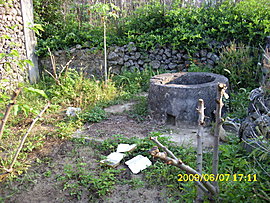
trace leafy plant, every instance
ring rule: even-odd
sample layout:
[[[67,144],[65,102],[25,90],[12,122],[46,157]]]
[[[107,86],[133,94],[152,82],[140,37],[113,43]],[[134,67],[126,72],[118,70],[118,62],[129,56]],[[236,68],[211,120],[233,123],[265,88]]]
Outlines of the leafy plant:
[[[155,75],[160,73],[160,71],[155,71],[150,68],[147,68],[141,71],[138,69],[136,69],[133,71],[124,70],[123,72],[118,75],[113,76],[112,79],[115,82],[116,86],[120,87],[125,91],[131,94],[134,94],[143,91],[147,91],[149,87],[150,78]]]
[[[148,114],[149,114],[148,109],[148,102],[146,97],[138,97],[137,102],[138,103],[134,104],[133,109],[128,113],[130,114],[132,118],[134,118],[139,121],[143,121]]]
[[[224,75],[229,78],[230,86],[231,90],[236,90],[240,88],[255,88],[259,86],[258,82],[261,76],[260,67],[257,65],[260,60],[259,53],[258,49],[253,48],[239,44],[232,43],[230,46],[226,47],[221,51],[220,55],[220,59],[217,67],[214,71],[217,73]]]
[[[80,117],[84,120],[82,121],[89,122],[99,122],[107,118],[106,112],[101,108],[97,106],[95,107],[89,111],[87,111],[81,114]]]

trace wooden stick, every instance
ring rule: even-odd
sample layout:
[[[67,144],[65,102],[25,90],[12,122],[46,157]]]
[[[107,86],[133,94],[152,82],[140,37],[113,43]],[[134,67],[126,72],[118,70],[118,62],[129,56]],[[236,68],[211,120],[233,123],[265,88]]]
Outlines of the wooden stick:
[[[150,141],[151,140],[154,142],[161,148],[166,152],[174,159],[179,161],[179,163],[184,163],[174,155],[170,150],[160,143],[157,139],[157,137],[150,137]]]
[[[219,143],[221,124],[222,126],[222,120],[221,116],[222,112],[222,108],[224,105],[222,99],[224,95],[226,98],[226,88],[227,90],[226,84],[220,83],[217,88],[216,110],[215,115],[215,121],[216,119],[214,134],[214,142],[213,157],[212,174],[216,177],[218,173],[219,156],[218,152],[219,148]],[[213,185],[215,186],[217,191],[219,190],[218,187],[218,183],[217,181],[213,181]]]
[[[16,88],[13,92],[13,96],[12,94],[11,99],[6,109],[6,111],[1,123],[0,130],[0,139],[1,141],[2,137],[5,125],[8,119],[10,112],[12,108],[16,103],[16,100],[18,96],[21,91],[21,88]]]
[[[197,109],[199,114],[198,123],[197,143],[197,168],[198,172],[202,174],[202,169],[203,155],[202,138],[204,131],[203,124],[204,126],[204,103],[203,99],[199,99],[198,109]],[[197,197],[196,202],[203,202],[203,191],[202,191],[199,186],[197,189]]]
[[[205,192],[209,191],[211,195],[215,195],[217,194],[214,186],[212,185],[207,181],[205,181],[201,174],[202,173],[200,173],[189,166],[184,164],[180,159],[171,158],[167,156],[167,153],[172,156],[175,157],[175,155],[158,141],[156,137],[151,137],[150,139],[157,144],[160,148],[164,149],[165,152],[159,152],[159,151],[158,147],[154,147],[154,148],[150,150],[150,154],[154,157],[159,158],[164,161],[168,164],[173,165],[185,171],[189,174],[198,174],[200,182],[198,181],[196,181],[198,186]]]
[[[40,117],[41,119],[42,114],[49,108],[50,104],[50,101],[39,114],[33,121],[30,126],[26,133],[23,137],[18,148],[11,164],[9,168],[10,169],[6,169],[8,173],[13,171],[13,167],[22,148],[27,137],[35,124]]]

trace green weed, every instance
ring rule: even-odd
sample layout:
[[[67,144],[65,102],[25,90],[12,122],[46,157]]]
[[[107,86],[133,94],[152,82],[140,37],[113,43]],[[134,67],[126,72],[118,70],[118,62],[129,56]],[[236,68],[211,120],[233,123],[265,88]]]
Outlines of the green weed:
[[[148,104],[147,97],[140,97],[136,98],[137,103],[133,105],[133,107],[131,111],[129,112],[130,116],[138,121],[142,121],[145,120],[146,117],[149,113],[148,108]]]
[[[97,106],[95,107],[89,111],[86,111],[84,112],[80,115],[78,116],[85,122],[99,122],[107,118],[106,112],[101,108]]]

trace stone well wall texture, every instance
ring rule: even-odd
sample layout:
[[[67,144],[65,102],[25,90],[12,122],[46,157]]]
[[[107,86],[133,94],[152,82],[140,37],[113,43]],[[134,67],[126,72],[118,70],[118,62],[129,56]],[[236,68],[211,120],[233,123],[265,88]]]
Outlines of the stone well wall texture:
[[[6,0],[5,3],[0,4],[0,53],[9,54],[13,50],[17,50],[20,56],[12,58],[8,57],[3,58],[0,62],[0,79],[7,79],[11,81],[6,84],[2,84],[10,87],[10,84],[16,85],[19,82],[30,80],[31,82],[35,82],[38,78],[38,73],[37,58],[34,54],[36,43],[33,31],[29,28],[33,23],[33,7],[32,0]],[[11,67],[7,67],[4,63],[8,61],[8,62],[13,61],[18,59],[21,60],[26,59],[30,59],[34,64],[34,66],[27,66],[20,69],[15,63],[11,63]]]

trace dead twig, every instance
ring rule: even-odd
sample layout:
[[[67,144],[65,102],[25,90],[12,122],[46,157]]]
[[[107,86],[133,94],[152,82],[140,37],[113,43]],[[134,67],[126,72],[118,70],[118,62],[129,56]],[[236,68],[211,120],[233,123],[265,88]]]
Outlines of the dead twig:
[[[75,58],[73,55],[72,59],[67,62],[65,66],[61,65],[62,70],[61,70],[59,74],[57,74],[57,71],[55,58],[53,54],[51,52],[49,48],[48,47],[48,52],[49,52],[52,65],[52,67],[53,73],[52,73],[47,70],[44,71],[47,72],[55,81],[57,85],[62,86],[61,82],[60,81],[61,76],[64,71],[68,72],[67,71],[70,64],[73,60]]]
[[[218,173],[219,153],[218,155],[219,146],[220,132],[222,123],[222,119],[221,117],[222,113],[222,109],[224,105],[222,99],[224,95],[226,99],[228,96],[226,92],[225,92],[227,88],[226,85],[227,84],[219,83],[217,89],[216,110],[215,115],[215,120],[214,139],[213,157],[212,174],[216,177]],[[217,181],[213,181],[213,185],[216,187],[216,191],[218,191],[218,183]]]
[[[23,137],[18,148],[11,164],[9,168],[10,169],[4,169],[9,173],[13,171],[13,167],[22,148],[27,137],[34,126],[35,124],[38,120],[49,107],[50,105],[50,101],[44,108],[33,121],[30,126],[26,133]]]
[[[0,130],[0,139],[1,141],[2,137],[5,125],[8,119],[10,112],[12,108],[16,103],[16,100],[18,96],[21,91],[21,88],[16,88],[14,91],[12,97],[11,95],[11,99],[8,105],[7,106],[6,111],[1,123]]]
[[[154,157],[159,158],[164,161],[168,164],[173,165],[185,171],[189,174],[198,174],[199,178],[200,181],[195,181],[198,186],[208,195],[216,195],[217,193],[215,187],[212,185],[207,181],[205,181],[201,174],[202,173],[200,173],[189,166],[184,164],[180,159],[177,159],[175,155],[167,148],[158,141],[156,137],[151,137],[150,139],[154,142],[161,148],[166,152],[159,152],[159,151],[158,147],[154,147],[154,148],[150,150],[150,154]],[[166,155],[168,154],[175,158],[171,158]]]
[[[197,143],[197,168],[198,172],[202,174],[202,167],[203,157],[202,138],[204,131],[203,124],[204,126],[204,103],[203,99],[199,99],[198,109],[197,110],[199,114],[198,123]],[[203,202],[203,192],[199,186],[197,189],[197,197],[196,202]]]

